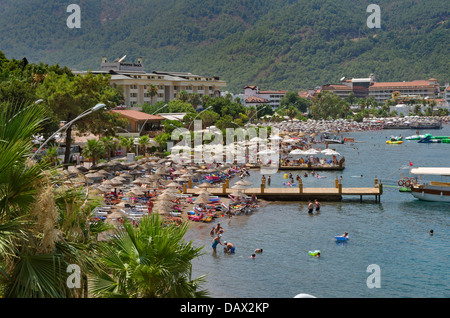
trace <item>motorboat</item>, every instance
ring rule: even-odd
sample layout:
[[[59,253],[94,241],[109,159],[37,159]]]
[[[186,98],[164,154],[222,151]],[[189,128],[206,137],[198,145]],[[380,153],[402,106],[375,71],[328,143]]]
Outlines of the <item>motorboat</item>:
[[[419,176],[419,179],[415,178],[411,178],[410,181],[412,180],[409,185],[411,189],[411,194],[416,198],[420,200],[427,201],[446,202],[450,202],[450,168],[446,167],[445,168],[435,167],[420,167],[416,168],[412,168],[410,173],[414,175]],[[422,177],[426,176],[430,176],[437,179],[439,177],[442,179],[448,178],[444,181],[430,181],[428,182],[422,181]]]

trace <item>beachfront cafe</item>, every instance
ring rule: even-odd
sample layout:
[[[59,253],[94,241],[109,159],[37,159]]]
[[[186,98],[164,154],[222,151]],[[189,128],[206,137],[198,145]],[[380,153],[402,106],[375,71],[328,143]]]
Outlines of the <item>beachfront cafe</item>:
[[[312,148],[307,150],[297,149],[290,151],[288,155],[280,160],[280,170],[343,170],[345,167],[345,157],[341,155],[337,151],[328,148],[321,151]],[[339,160],[337,159],[341,156]]]

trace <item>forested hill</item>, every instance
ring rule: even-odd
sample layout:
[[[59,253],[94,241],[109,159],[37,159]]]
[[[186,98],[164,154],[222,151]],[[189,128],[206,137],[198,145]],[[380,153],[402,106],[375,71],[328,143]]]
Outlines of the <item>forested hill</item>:
[[[111,60],[126,54],[128,62],[142,57],[146,71],[183,71],[204,75],[217,75],[229,83],[228,90],[242,93],[244,85],[257,85],[264,89],[305,89],[328,83],[337,83],[342,76],[355,77],[366,77],[373,72],[378,81],[396,81],[437,78],[441,84],[450,81],[450,61],[449,10],[448,0],[376,0],[381,9],[381,29],[368,29],[366,22],[371,13],[365,10],[374,0],[178,0],[77,0],[70,1],[53,0],[2,0],[0,4],[0,50],[9,58],[27,58],[29,62],[61,65],[80,70],[99,69],[102,55]],[[67,5],[77,3],[81,9],[81,28],[67,28],[66,21],[68,17]]]

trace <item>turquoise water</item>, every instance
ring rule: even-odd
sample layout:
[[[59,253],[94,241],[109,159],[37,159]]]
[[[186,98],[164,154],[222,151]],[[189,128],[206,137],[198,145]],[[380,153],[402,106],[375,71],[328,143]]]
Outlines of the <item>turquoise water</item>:
[[[383,130],[379,131],[347,133],[343,136],[355,138],[356,143],[330,146],[346,156],[346,170],[339,172],[319,172],[324,178],[303,178],[304,187],[333,187],[335,178],[343,176],[343,187],[372,186],[376,176],[386,185],[379,204],[370,196],[359,202],[359,196],[347,198],[340,202],[322,202],[321,213],[311,215],[306,212],[306,202],[273,202],[248,215],[216,219],[214,223],[193,225],[187,236],[197,246],[204,246],[205,254],[193,262],[194,277],[208,273],[208,282],[204,287],[215,297],[260,298],[290,298],[300,293],[307,293],[317,297],[340,298],[392,297],[396,298],[415,297],[450,297],[449,263],[450,203],[421,202],[408,193],[400,193],[395,186],[401,175],[408,175],[410,160],[414,166],[450,166],[450,144],[420,144],[415,141],[406,141],[401,145],[386,145],[385,142],[390,135],[400,135],[407,136],[415,134],[415,130]],[[219,246],[216,254],[212,254],[210,228],[218,222],[226,229],[223,240],[235,243],[236,253],[232,255],[224,254]],[[369,288],[366,281],[373,273],[366,271],[371,263],[379,266],[380,288]],[[282,187],[284,171],[272,176],[272,187]],[[337,243],[333,236],[343,234],[345,230],[350,234],[350,241]],[[440,135],[450,135],[450,126],[446,125],[442,130],[419,132]],[[248,179],[257,185],[261,177],[256,170]],[[321,249],[321,258],[310,257],[307,251]],[[248,258],[257,247],[265,251],[254,259]],[[429,235],[431,228],[435,234]]]

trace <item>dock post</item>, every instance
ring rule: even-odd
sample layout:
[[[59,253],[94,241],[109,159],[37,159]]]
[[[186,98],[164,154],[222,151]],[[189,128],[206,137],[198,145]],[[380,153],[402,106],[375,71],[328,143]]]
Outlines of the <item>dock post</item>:
[[[339,181],[337,177],[336,176],[335,183],[335,188],[338,188]]]
[[[303,186],[302,181],[303,180],[299,179],[299,193],[303,193]]]
[[[229,179],[226,179],[225,182],[225,187],[228,188],[229,188]]]
[[[379,190],[379,194],[382,195],[383,193],[383,187],[381,181],[378,186]]]
[[[261,183],[261,194],[265,193],[264,192],[265,187],[265,183]]]
[[[183,185],[183,194],[186,194],[187,192],[187,188],[185,182]]]
[[[338,186],[338,193],[342,193],[342,183],[339,183]]]
[[[188,188],[192,188],[192,181],[190,178],[188,181]]]
[[[225,196],[227,187],[227,182],[226,182],[222,184],[222,192]],[[227,179],[226,181],[228,181]]]

